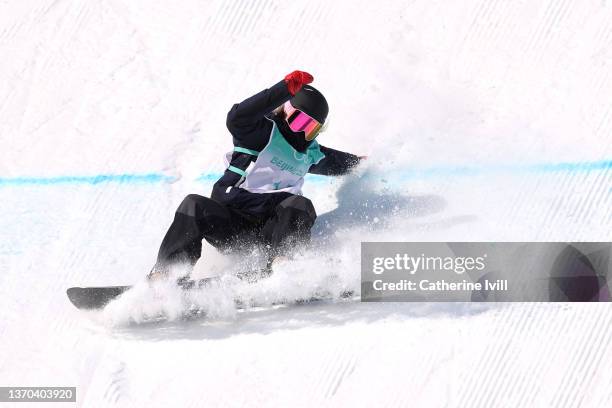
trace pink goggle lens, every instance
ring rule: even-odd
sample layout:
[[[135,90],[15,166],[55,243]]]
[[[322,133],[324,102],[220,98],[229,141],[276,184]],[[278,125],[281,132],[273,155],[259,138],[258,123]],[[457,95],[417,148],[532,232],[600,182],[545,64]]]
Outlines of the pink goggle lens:
[[[319,122],[305,113],[293,107],[290,102],[286,102],[284,107],[287,122],[291,130],[295,132],[303,131],[305,134],[305,139],[309,141],[314,139],[318,134],[322,126]]]

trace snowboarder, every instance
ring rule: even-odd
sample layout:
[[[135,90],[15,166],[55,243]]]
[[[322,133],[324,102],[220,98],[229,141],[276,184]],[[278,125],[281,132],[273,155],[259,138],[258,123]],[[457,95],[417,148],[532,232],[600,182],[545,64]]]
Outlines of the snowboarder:
[[[313,81],[312,75],[303,71],[294,71],[279,82],[233,106],[228,113],[226,124],[233,137],[234,150],[226,155],[227,168],[222,176],[214,185],[210,198],[195,194],[187,195],[177,209],[174,219],[161,244],[156,263],[149,275],[150,280],[167,276],[169,267],[176,263],[186,263],[193,266],[201,256],[203,238],[219,250],[230,250],[254,243],[263,244],[268,260],[265,270],[270,274],[272,261],[279,255],[285,254],[297,243],[310,241],[310,230],[316,219],[315,209],[311,201],[301,194],[305,174],[336,175],[346,174],[365,157],[346,153],[319,145],[316,138],[327,123],[328,105],[325,96],[309,84]]]

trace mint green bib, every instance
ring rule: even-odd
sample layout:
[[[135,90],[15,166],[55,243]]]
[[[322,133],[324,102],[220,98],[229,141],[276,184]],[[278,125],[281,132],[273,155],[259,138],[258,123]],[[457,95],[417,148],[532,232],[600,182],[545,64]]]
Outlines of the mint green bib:
[[[247,151],[251,154],[256,154],[257,158],[242,176],[246,177],[240,187],[255,193],[286,192],[300,195],[305,176],[312,165],[316,164],[325,157],[316,140],[312,142],[305,153],[300,153],[289,144],[282,135],[274,122],[270,138],[268,143],[261,152]],[[238,147],[234,150],[244,152],[247,150]]]

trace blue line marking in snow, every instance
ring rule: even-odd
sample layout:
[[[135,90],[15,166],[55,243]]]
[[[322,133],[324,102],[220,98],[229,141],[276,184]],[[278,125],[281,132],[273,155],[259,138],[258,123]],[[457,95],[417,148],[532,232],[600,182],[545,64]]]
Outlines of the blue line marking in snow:
[[[612,171],[612,160],[602,160],[590,162],[566,162],[517,165],[452,166],[440,166],[425,168],[404,169],[400,174],[400,179],[416,179],[426,177],[450,177],[484,175],[494,173],[516,173],[520,172],[537,173]],[[148,173],[146,174],[102,174],[90,176],[27,177],[0,178],[0,187],[11,186],[73,184],[89,184],[93,185],[110,182],[128,184],[147,183],[151,184],[172,182],[176,178],[160,173]],[[214,182],[223,174],[219,173],[203,173],[194,181],[203,182]],[[321,183],[330,179],[325,176],[308,174],[305,179],[309,182]]]
[[[196,181],[205,182],[215,182],[220,178],[222,174],[220,173],[202,173],[196,180]]]
[[[598,171],[612,171],[612,160],[600,160],[602,161],[584,162],[569,162],[547,163],[532,164],[496,165],[470,166],[440,166],[425,168],[405,169],[399,178],[406,179],[414,179],[430,177],[456,177],[484,175],[498,173],[556,173],[561,172],[572,173]]]
[[[112,182],[121,183],[149,183],[170,182],[174,178],[158,173],[151,173],[147,174],[102,174],[90,176],[69,176],[47,177],[28,177],[0,178],[0,187],[6,186],[41,185],[72,184],[96,184]]]

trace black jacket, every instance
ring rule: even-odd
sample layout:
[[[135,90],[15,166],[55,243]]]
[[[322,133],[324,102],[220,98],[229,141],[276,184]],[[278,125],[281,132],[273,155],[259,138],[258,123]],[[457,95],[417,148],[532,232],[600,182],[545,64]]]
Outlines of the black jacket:
[[[256,94],[238,104],[233,105],[227,116],[227,127],[233,137],[234,146],[260,151],[267,145],[273,126],[272,120],[276,123],[283,136],[296,150],[304,152],[310,143],[305,141],[303,132],[293,132],[283,119],[277,118],[270,113],[292,97],[283,80],[271,87]],[[244,212],[259,216],[270,215],[276,205],[292,194],[287,192],[271,193],[252,193],[236,186],[243,181],[240,175],[227,169],[222,176],[214,185],[211,197],[217,201]],[[325,156],[320,162],[310,168],[309,173],[324,175],[340,175],[348,173],[360,161],[357,156],[322,146],[320,146],[321,151]],[[233,152],[230,165],[245,170],[256,157],[245,153]]]

